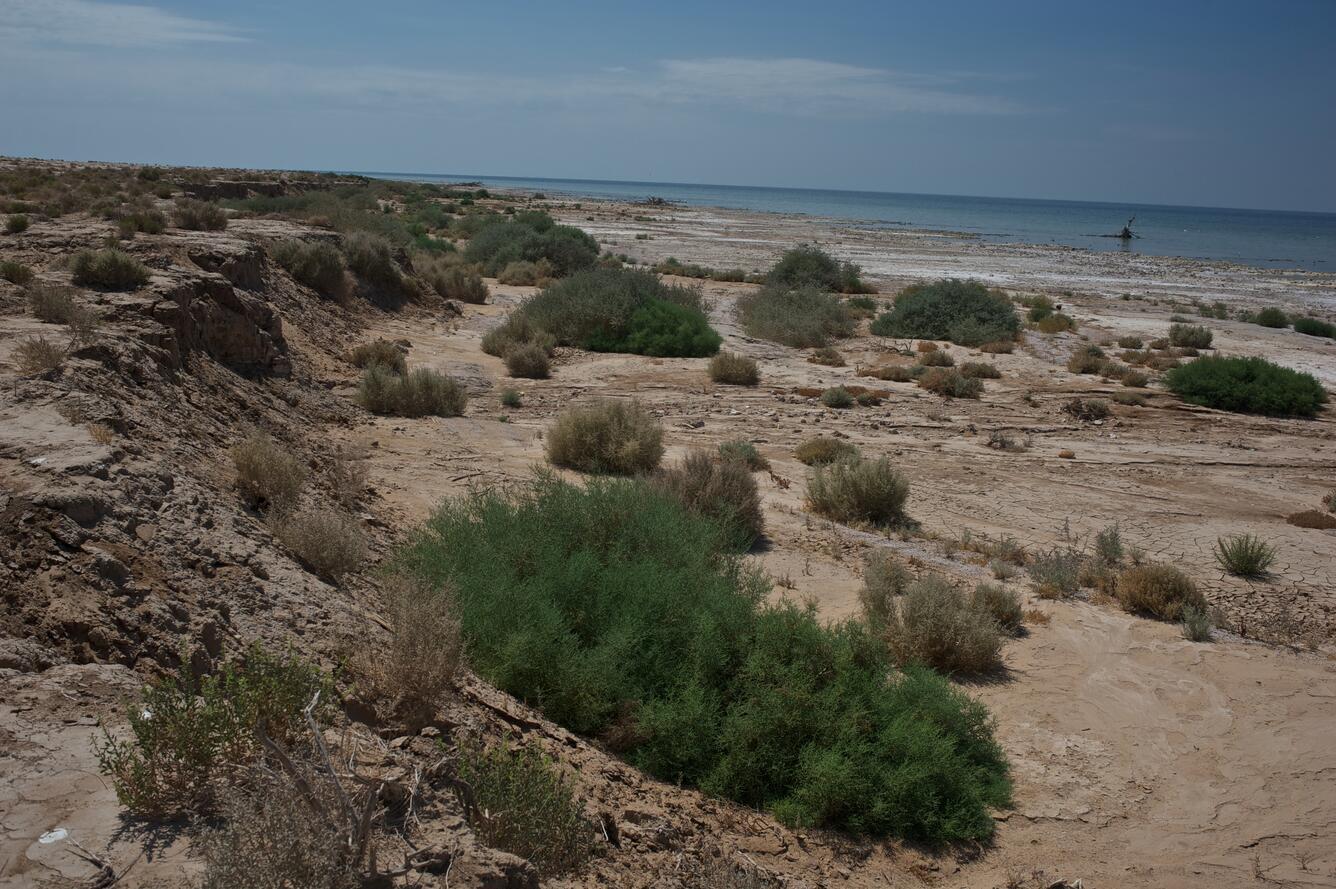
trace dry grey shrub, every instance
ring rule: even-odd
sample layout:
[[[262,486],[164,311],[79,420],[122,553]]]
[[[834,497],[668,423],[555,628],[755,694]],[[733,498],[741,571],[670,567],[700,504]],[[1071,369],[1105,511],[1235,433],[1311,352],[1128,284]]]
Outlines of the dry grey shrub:
[[[304,463],[287,448],[262,431],[255,430],[231,448],[231,454],[237,476],[237,487],[250,506],[258,508],[273,507],[281,511],[294,504],[305,482],[307,472]]]

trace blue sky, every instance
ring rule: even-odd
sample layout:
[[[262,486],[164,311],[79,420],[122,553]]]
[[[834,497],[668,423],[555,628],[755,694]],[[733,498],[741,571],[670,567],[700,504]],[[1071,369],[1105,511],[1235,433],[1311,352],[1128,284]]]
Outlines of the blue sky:
[[[0,0],[0,154],[236,166],[436,172],[771,185],[1336,211],[1336,0],[1128,2],[757,2],[381,2],[103,2],[99,0]]]

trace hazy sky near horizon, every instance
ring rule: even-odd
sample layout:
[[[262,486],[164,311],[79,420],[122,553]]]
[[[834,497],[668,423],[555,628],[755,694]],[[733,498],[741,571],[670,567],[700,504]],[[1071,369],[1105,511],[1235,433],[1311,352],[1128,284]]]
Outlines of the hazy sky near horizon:
[[[695,182],[1336,211],[1336,0],[1195,0],[1101,3],[1048,0],[915,2],[564,2],[259,2],[0,0],[0,154],[185,164]]]

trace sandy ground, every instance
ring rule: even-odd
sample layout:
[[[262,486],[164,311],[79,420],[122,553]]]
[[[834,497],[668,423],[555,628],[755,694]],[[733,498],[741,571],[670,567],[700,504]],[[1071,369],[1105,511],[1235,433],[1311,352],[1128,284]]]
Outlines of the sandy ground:
[[[1336,748],[1329,743],[1335,725],[1336,534],[1288,526],[1283,516],[1316,506],[1336,475],[1336,422],[1250,418],[1193,408],[1152,387],[1147,407],[1116,407],[1114,417],[1099,425],[1076,423],[1058,409],[1072,395],[1110,395],[1117,385],[1069,373],[1063,366],[1073,344],[1129,333],[1163,335],[1172,306],[1081,291],[1067,298],[1082,323],[1079,335],[1037,336],[1013,355],[982,356],[951,346],[957,360],[992,360],[1002,372],[980,401],[945,401],[908,385],[855,378],[855,365],[897,360],[884,341],[864,335],[841,344],[848,368],[811,365],[800,351],[744,337],[732,319],[732,300],[749,285],[705,284],[726,347],[762,361],[762,386],[748,390],[713,385],[699,360],[584,354],[562,358],[548,381],[508,380],[499,361],[479,351],[480,335],[532,290],[497,286],[492,306],[468,307],[462,324],[387,319],[365,333],[411,341],[410,362],[447,369],[468,382],[475,398],[466,418],[423,421],[381,419],[343,435],[370,455],[372,485],[405,523],[420,521],[441,498],[474,486],[521,479],[543,461],[542,430],[560,407],[593,395],[635,396],[663,419],[670,458],[735,437],[749,438],[774,464],[760,476],[770,540],[755,556],[778,581],[775,594],[813,599],[831,619],[855,612],[862,555],[884,545],[964,580],[986,576],[968,541],[1011,535],[1034,550],[1117,523],[1127,543],[1188,570],[1229,619],[1213,644],[1190,644],[1174,626],[1128,616],[1106,601],[1029,602],[1051,618],[1006,647],[1006,677],[970,689],[990,706],[1017,775],[1016,810],[1003,814],[996,848],[973,861],[943,863],[947,885],[998,885],[1032,871],[1085,879],[1085,886],[1336,885]],[[806,469],[791,456],[794,445],[817,432],[845,436],[870,452],[891,454],[913,481],[910,511],[923,525],[925,537],[885,539],[817,519],[802,509]],[[808,223],[782,218],[731,253],[710,232],[746,230],[755,217],[691,211],[684,227],[654,236],[657,255],[737,266],[800,238],[791,229]],[[1212,320],[1223,352],[1261,352],[1334,378],[1336,345],[1296,334]],[[1281,564],[1267,581],[1248,583],[1222,574],[1210,552],[1217,535],[1258,533],[1278,546]],[[953,250],[934,249],[934,266],[889,245],[869,260],[867,244],[836,251],[901,276],[901,260],[933,275],[989,264],[989,251],[955,241]],[[1144,258],[1087,256],[1084,268],[1126,286],[1183,294],[1178,261],[1153,260],[1161,286],[1143,277]],[[1293,286],[1277,273],[1228,268],[1205,297],[1263,304]],[[880,407],[832,412],[795,388],[869,382],[892,393]],[[1031,439],[1024,453],[991,451],[984,443],[995,428]],[[1299,284],[1296,299],[1331,300],[1328,278]],[[1059,270],[1069,251],[1057,252],[1053,284],[1065,290],[1081,286]],[[523,393],[523,407],[507,411],[497,400],[504,387]],[[1032,259],[1018,251],[1003,264],[1019,275]],[[578,221],[607,237],[612,220]],[[1256,636],[1289,639],[1289,647],[1253,641]],[[348,376],[329,382],[352,389]]]

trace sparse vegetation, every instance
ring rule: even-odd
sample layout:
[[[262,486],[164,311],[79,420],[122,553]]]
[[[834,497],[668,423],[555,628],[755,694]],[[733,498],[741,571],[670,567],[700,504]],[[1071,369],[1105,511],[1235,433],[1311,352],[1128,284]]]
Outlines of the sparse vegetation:
[[[128,707],[129,737],[118,737],[105,730],[95,749],[101,772],[110,778],[119,802],[136,815],[151,817],[212,813],[219,790],[234,770],[255,761],[261,753],[256,727],[263,722],[267,735],[279,743],[287,743],[304,731],[302,711],[319,691],[321,698],[313,714],[320,723],[332,716],[332,687],[319,670],[293,656],[277,657],[253,646],[240,662],[222,665],[216,672],[199,676],[184,662],[175,676],[149,682],[141,693],[140,700]]]
[[[1040,332],[1046,334],[1054,334],[1077,330],[1077,324],[1075,319],[1061,312],[1055,312],[1036,323],[1035,328]]]
[[[487,217],[482,227],[472,235],[464,254],[468,262],[479,264],[487,275],[495,276],[514,262],[538,263],[546,260],[556,277],[564,277],[594,267],[599,255],[597,241],[581,229],[558,224],[544,211],[520,211],[509,219],[503,216]]]
[[[149,281],[149,270],[136,258],[116,248],[104,248],[97,250],[83,250],[76,253],[70,263],[73,283],[77,285],[114,291],[125,291],[137,289]]]
[[[1124,387],[1135,388],[1143,388],[1147,386],[1149,382],[1149,378],[1147,374],[1141,372],[1129,371],[1123,375],[1120,382]]]
[[[1088,422],[1107,419],[1112,413],[1109,404],[1105,399],[1091,398],[1076,398],[1068,400],[1063,406],[1061,410],[1079,421]]]
[[[499,283],[507,285],[530,286],[546,287],[556,278],[555,269],[547,259],[543,258],[535,262],[523,261],[514,261],[509,263],[496,274]]]
[[[826,346],[831,339],[851,336],[854,331],[854,322],[839,299],[814,287],[787,289],[767,285],[756,292],[739,297],[736,304],[737,318],[744,331],[750,336],[798,348],[814,348]]]
[[[1121,564],[1125,555],[1125,550],[1119,526],[1115,523],[1097,532],[1094,539],[1094,556],[1103,565],[1114,566]]]
[[[1170,390],[1189,402],[1223,410],[1277,416],[1292,415],[1312,417],[1327,402],[1327,394],[1317,379],[1311,375],[1280,366],[1260,357],[1224,357],[1211,355],[1203,357],[1168,372],[1164,380]]]
[[[844,357],[839,351],[832,347],[822,347],[813,351],[808,357],[809,363],[832,367],[842,367],[846,365]]]
[[[488,289],[480,274],[471,267],[458,264],[448,264],[438,261],[425,260],[414,264],[417,270],[439,296],[448,299],[454,299],[464,303],[481,305],[485,303],[489,294]]]
[[[1200,349],[1210,348],[1213,338],[1213,332],[1205,326],[1177,323],[1170,326],[1168,338],[1171,346]]]
[[[940,576],[929,574],[910,584],[891,609],[883,631],[893,659],[899,665],[923,664],[948,674],[977,674],[995,670],[1000,664],[1002,637],[999,625],[990,612]]]
[[[1011,340],[996,340],[998,341],[986,342],[978,347],[980,351],[990,354],[1012,354],[1015,347],[1015,342]]]
[[[270,248],[271,255],[294,279],[321,294],[333,298],[342,298],[348,294],[347,269],[343,254],[333,245],[323,241],[294,240],[281,241]]]
[[[995,366],[989,363],[977,362],[965,362],[960,365],[959,372],[967,378],[980,379],[997,379],[1001,377],[1001,374]]]
[[[927,284],[911,285],[897,296],[891,310],[877,317],[870,328],[873,335],[938,340],[949,340],[960,345],[973,346],[996,341],[1014,340],[1020,330],[1020,323],[1009,299],[1001,291],[990,290],[979,282],[948,279]]]
[[[482,350],[488,354],[503,358],[507,352],[518,345],[531,344],[537,345],[550,355],[556,346],[556,340],[553,335],[541,329],[525,315],[519,312],[512,312],[504,321],[484,334],[481,343]]]
[[[21,374],[36,374],[56,369],[62,365],[67,354],[64,348],[40,335],[24,337],[13,349],[14,360]]]
[[[678,465],[661,471],[654,477],[654,485],[679,502],[687,510],[716,522],[723,528],[727,539],[745,552],[764,532],[764,522],[759,492],[750,467],[740,461],[718,459],[708,452],[696,450],[687,454]]]
[[[364,283],[396,296],[406,292],[406,282],[402,271],[394,257],[394,249],[392,243],[384,237],[364,231],[354,231],[344,237],[341,246],[348,268]]]
[[[768,273],[766,279],[767,284],[786,290],[814,288],[820,291],[859,294],[876,292],[861,281],[859,267],[851,263],[841,263],[819,247],[812,245],[801,245],[785,252]]]
[[[30,283],[34,277],[33,271],[27,266],[19,262],[11,260],[2,260],[0,264],[0,278],[17,285],[24,286]]]
[[[984,389],[982,380],[965,376],[955,369],[939,367],[929,369],[917,377],[917,386],[938,395],[949,398],[979,399]]]
[[[737,462],[744,465],[751,471],[766,471],[770,469],[770,461],[758,451],[754,444],[744,439],[733,439],[719,444],[719,455],[721,460]]]
[[[1256,578],[1264,576],[1275,561],[1277,556],[1275,548],[1260,538],[1249,533],[1225,538],[1218,538],[1213,551],[1216,560],[1224,571],[1232,575],[1245,578]]]
[[[569,728],[606,738],[626,759],[654,775],[773,812],[787,824],[902,837],[933,843],[990,836],[993,828],[988,809],[1009,799],[1006,767],[983,708],[925,669],[890,670],[886,649],[857,621],[823,625],[809,608],[767,602],[765,577],[731,553],[717,524],[695,516],[641,480],[593,479],[581,488],[548,477],[510,495],[484,491],[444,504],[401,561],[432,582],[454,581],[469,661],[478,673],[519,698],[540,704],[546,715]]]
[[[358,521],[336,509],[315,507],[274,517],[271,521],[275,535],[290,549],[300,562],[321,577],[335,584],[340,583],[344,577],[360,568],[367,558],[365,536]]]
[[[662,428],[636,401],[601,399],[587,404],[572,406],[560,415],[547,432],[546,445],[548,459],[556,465],[591,473],[626,474],[648,473],[656,469],[663,455]]]
[[[759,369],[756,360],[735,353],[719,352],[709,361],[708,372],[711,380],[717,383],[744,386],[756,386],[759,382]]]
[[[1121,605],[1129,612],[1148,614],[1166,621],[1178,621],[1182,619],[1184,607],[1191,607],[1204,612],[1207,607],[1206,600],[1185,573],[1172,565],[1148,564],[1128,568],[1118,575],[1115,594]]]
[[[1036,594],[1042,598],[1063,598],[1073,594],[1080,588],[1081,564],[1080,554],[1071,549],[1064,547],[1057,547],[1035,555],[1027,567],[1028,572],[1033,582]]]
[[[6,220],[5,229],[8,234],[18,234],[27,230],[30,226],[30,219],[26,214],[16,213],[8,216]]]
[[[517,378],[546,379],[550,374],[550,362],[546,351],[537,345],[530,343],[515,346],[508,350],[504,359],[509,375]]]
[[[396,343],[381,338],[354,348],[350,354],[350,363],[359,368],[368,368],[374,366],[381,366],[397,374],[406,372],[406,355],[404,349]]]
[[[821,404],[834,409],[845,409],[853,406],[855,402],[854,396],[848,390],[840,386],[825,389],[820,396]]]
[[[1288,327],[1290,323],[1289,317],[1282,309],[1274,307],[1268,307],[1257,312],[1253,319],[1254,323],[1267,328],[1280,329]]]
[[[459,747],[458,774],[471,790],[472,797],[466,801],[466,815],[482,843],[528,859],[544,881],[578,869],[593,852],[593,827],[583,816],[584,807],[571,782],[556,763],[534,745],[514,744],[508,737],[489,748],[468,740]]]
[[[907,518],[904,511],[910,488],[908,480],[892,466],[888,457],[876,458],[847,458],[813,468],[808,479],[807,504],[813,511],[837,521],[848,523],[858,522],[876,525],[903,525]]]
[[[904,594],[913,578],[904,564],[886,549],[875,549],[866,556],[863,567],[863,584],[859,592],[859,598],[865,620],[874,631],[880,633],[884,631],[889,621],[893,619],[896,598]]]
[[[522,406],[522,399],[521,395],[517,390],[511,389],[506,389],[501,393],[500,400],[502,406],[514,409]]]
[[[795,451],[795,457],[807,466],[823,466],[847,458],[857,458],[859,451],[853,444],[836,438],[825,436],[816,436],[801,443]]]
[[[1191,605],[1185,605],[1182,610],[1182,625],[1184,638],[1194,642],[1211,642],[1212,636],[1213,622],[1208,612]]]
[[[289,448],[280,444],[267,434],[257,430],[252,432],[231,448],[231,456],[237,476],[237,487],[245,501],[254,508],[284,510],[294,504],[306,480],[307,472],[304,462]]]
[[[1135,391],[1120,391],[1113,393],[1112,398],[1113,402],[1125,406],[1146,406],[1148,403],[1146,396],[1139,392]]]
[[[179,199],[172,210],[172,220],[178,228],[200,231],[217,231],[227,228],[228,220],[226,212],[218,204],[191,199]]]
[[[1143,348],[1144,343],[1142,338],[1134,335],[1127,335],[1119,338],[1117,342],[1119,347],[1123,349],[1139,350]]]
[[[469,399],[463,386],[449,376],[428,368],[418,368],[399,375],[383,365],[376,364],[366,368],[359,382],[357,400],[366,410],[379,415],[415,418],[426,416],[454,417],[462,415]]]
[[[921,352],[918,357],[917,363],[925,367],[953,367],[955,363],[950,353],[943,350],[934,349],[934,350]]]
[[[1106,364],[1106,355],[1100,347],[1092,345],[1085,345],[1075,348],[1067,363],[1067,367],[1070,372],[1080,374],[1099,374]]]

